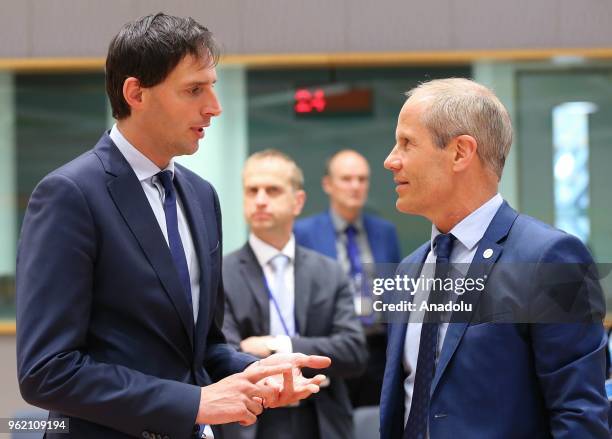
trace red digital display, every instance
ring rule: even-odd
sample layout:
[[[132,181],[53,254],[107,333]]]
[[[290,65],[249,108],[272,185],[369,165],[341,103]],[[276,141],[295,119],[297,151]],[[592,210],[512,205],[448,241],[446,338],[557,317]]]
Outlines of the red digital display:
[[[320,112],[324,111],[327,103],[324,91],[322,89],[318,89],[311,91],[305,88],[296,90],[295,95],[295,103],[294,108],[296,113],[305,113]]]
[[[294,111],[296,115],[301,117],[306,116],[349,116],[370,115],[372,112],[372,91],[368,88],[358,88],[333,85],[335,86],[310,87],[296,88],[294,95]]]

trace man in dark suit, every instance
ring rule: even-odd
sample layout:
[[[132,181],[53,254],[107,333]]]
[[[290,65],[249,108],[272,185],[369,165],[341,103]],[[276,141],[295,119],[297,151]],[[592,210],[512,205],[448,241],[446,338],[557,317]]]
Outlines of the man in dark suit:
[[[365,330],[370,360],[366,370],[362,376],[347,380],[353,407],[378,405],[385,365],[386,331],[384,325],[374,320],[369,302],[363,301],[362,293],[368,289],[367,284],[375,276],[374,263],[398,263],[400,259],[400,246],[395,226],[388,221],[377,216],[362,212],[368,196],[370,173],[369,164],[362,155],[353,150],[341,150],[328,159],[322,186],[329,198],[330,206],[327,211],[297,221],[293,230],[298,244],[319,252],[339,261],[353,282],[355,294],[355,304]]]
[[[408,92],[398,119],[395,145],[384,164],[394,174],[398,211],[425,216],[432,222],[432,239],[405,259],[399,273],[415,279],[481,281],[484,291],[450,295],[455,305],[471,305],[471,309],[452,311],[449,320],[439,321],[432,311],[395,314],[405,320],[390,325],[386,367],[381,402],[381,439],[481,437],[486,438],[610,438],[607,421],[608,403],[604,393],[605,345],[602,298],[597,280],[589,280],[581,267],[592,265],[590,253],[578,239],[513,210],[498,194],[498,185],[512,139],[512,126],[506,109],[489,89],[465,78],[429,81]],[[413,303],[417,307],[438,303],[438,287],[422,287],[415,291]]]
[[[251,231],[248,241],[241,249],[225,257],[223,275],[226,291],[226,315],[223,330],[228,340],[246,353],[265,358],[276,352],[288,353],[293,352],[330,356],[333,365],[328,369],[329,381],[316,396],[296,407],[264,411],[255,427],[257,431],[241,432],[236,437],[311,439],[348,439],[353,437],[352,411],[344,381],[345,377],[358,374],[366,367],[367,355],[363,333],[354,311],[352,295],[348,279],[337,262],[315,252],[296,245],[292,232],[293,222],[302,209],[305,199],[302,172],[292,159],[278,151],[268,150],[253,154],[247,161],[243,173],[244,213]]]
[[[264,408],[292,403],[317,390],[323,376],[305,380],[298,372],[298,366],[328,366],[328,358],[293,355],[271,357],[259,362],[227,345],[221,331],[224,304],[221,271],[222,240],[219,202],[212,185],[173,161],[174,156],[194,153],[212,119],[222,111],[213,89],[218,49],[209,31],[193,20],[156,14],[128,23],[111,42],[106,65],[106,86],[117,123],[91,150],[45,177],[33,191],[24,220],[17,259],[17,355],[20,390],[25,400],[50,411],[50,419],[68,418],[69,434],[47,432],[47,437],[102,438],[175,438],[212,437],[211,425],[230,422],[253,423]],[[277,374],[283,372],[285,381],[279,381]]]

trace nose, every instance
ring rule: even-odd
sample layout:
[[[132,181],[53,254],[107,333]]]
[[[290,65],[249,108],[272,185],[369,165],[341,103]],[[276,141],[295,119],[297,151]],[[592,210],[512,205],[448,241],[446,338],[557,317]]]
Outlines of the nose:
[[[350,180],[350,187],[354,190],[360,189],[364,184],[366,182],[357,177],[355,177]]]
[[[212,87],[206,97],[203,108],[202,112],[207,116],[219,116],[222,112],[222,108],[220,104],[219,100],[214,90]]]
[[[386,169],[393,172],[399,170],[401,167],[401,160],[395,153],[396,150],[394,146],[393,148],[385,160],[383,164],[385,168]]]
[[[257,206],[263,206],[267,204],[267,196],[266,192],[264,188],[262,188],[257,191],[255,198],[255,202]]]

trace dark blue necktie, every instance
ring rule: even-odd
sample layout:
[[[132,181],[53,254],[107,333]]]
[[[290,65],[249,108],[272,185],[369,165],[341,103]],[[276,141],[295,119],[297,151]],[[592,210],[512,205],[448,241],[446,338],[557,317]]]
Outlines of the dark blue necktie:
[[[363,270],[360,257],[360,253],[357,241],[357,234],[358,232],[354,225],[349,224],[345,231],[347,238],[347,254],[350,264],[350,275],[354,278],[357,274],[362,274]]]
[[[172,180],[173,175],[171,171],[167,170],[158,173],[157,175],[161,183],[164,188],[165,194],[163,206],[165,215],[169,246],[171,254],[181,282],[184,288],[190,306],[192,302],[191,289],[191,283],[184,248],[180,236],[178,227],[177,206],[177,199]]]
[[[427,438],[431,385],[435,373],[439,326],[440,321],[435,318],[440,316],[440,313],[426,313],[422,326],[420,340],[415,379],[412,396],[410,413],[404,430],[403,439],[423,439]],[[434,240],[434,248],[436,256],[435,278],[443,281],[448,275],[450,256],[452,250],[454,238],[453,234],[440,234]],[[428,303],[440,303],[442,299],[442,291],[431,290],[429,294]]]

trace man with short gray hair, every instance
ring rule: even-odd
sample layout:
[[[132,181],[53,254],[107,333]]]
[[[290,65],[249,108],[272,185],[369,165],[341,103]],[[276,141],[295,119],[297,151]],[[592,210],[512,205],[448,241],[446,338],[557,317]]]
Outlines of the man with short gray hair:
[[[384,324],[376,320],[370,302],[364,299],[364,292],[375,276],[376,264],[395,263],[400,261],[400,245],[395,225],[380,216],[364,211],[370,186],[370,167],[366,158],[356,150],[341,149],[328,158],[322,182],[322,188],[329,198],[329,208],[324,211],[296,221],[294,231],[297,243],[337,260],[351,279],[355,297],[355,306],[365,330],[370,359],[363,375],[347,380],[348,389],[353,407],[368,406],[378,406],[385,364],[386,328]]]
[[[422,122],[430,131],[434,143],[440,148],[444,148],[452,138],[467,132],[471,133],[479,145],[478,154],[480,158],[500,180],[506,157],[509,153],[512,141],[512,127],[510,118],[504,106],[491,90],[473,81],[462,78],[452,78],[432,81],[423,83],[406,93],[407,98],[423,99],[428,102],[427,110],[422,115]]]
[[[432,222],[431,240],[403,260],[398,273],[417,279],[450,280],[458,263],[469,267],[460,278],[484,282],[484,291],[452,295],[450,305],[472,305],[442,321],[430,309],[420,316],[415,312],[402,312],[403,321],[390,325],[386,367],[381,398],[381,439],[463,438],[467,437],[504,438],[609,438],[607,415],[609,405],[604,390],[605,372],[605,338],[602,325],[603,307],[597,302],[584,314],[573,306],[589,297],[600,297],[598,283],[587,284],[579,266],[593,264],[592,256],[578,239],[513,210],[497,191],[512,139],[510,115],[490,89],[467,79],[444,79],[427,82],[410,91],[398,117],[395,145],[383,164],[393,175],[397,195],[396,208],[403,213],[423,216]],[[571,306],[563,322],[551,315],[546,321],[517,319],[517,312],[540,311],[531,307],[548,298]],[[437,287],[424,287],[415,292],[412,304],[440,304]],[[545,275],[548,262],[563,266],[564,283]],[[518,263],[532,263],[534,271],[518,270]],[[566,285],[590,285],[591,290]]]

